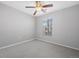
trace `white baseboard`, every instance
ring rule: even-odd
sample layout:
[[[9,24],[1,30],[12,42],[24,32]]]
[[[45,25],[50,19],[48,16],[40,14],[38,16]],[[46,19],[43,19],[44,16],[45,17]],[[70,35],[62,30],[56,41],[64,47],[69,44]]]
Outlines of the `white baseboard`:
[[[35,39],[29,39],[24,41],[23,41],[12,44],[6,46],[0,47],[0,50],[3,49],[15,46],[21,44],[32,41],[33,40]]]
[[[43,40],[37,39],[44,42],[46,42],[52,44],[53,44],[61,46],[68,48],[70,48],[74,50],[78,50],[79,52],[79,48],[77,48],[65,45],[54,42],[46,41],[47,40]]]
[[[32,41],[36,39],[37,40],[39,40],[45,42],[52,44],[60,45],[61,46],[69,48],[76,50],[78,50],[79,52],[79,48],[76,48],[65,45],[54,42],[47,41],[45,40],[41,40],[38,38],[35,38],[31,39],[19,42],[12,44],[6,46],[0,47],[0,50],[3,49],[15,46],[21,44]]]

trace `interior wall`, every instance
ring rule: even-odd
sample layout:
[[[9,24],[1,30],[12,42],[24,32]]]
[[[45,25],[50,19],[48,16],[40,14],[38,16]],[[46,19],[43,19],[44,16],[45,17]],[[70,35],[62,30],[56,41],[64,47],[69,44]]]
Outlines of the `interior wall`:
[[[66,8],[62,10],[51,13],[43,16],[37,17],[38,18],[37,21],[37,33],[38,37],[40,40],[49,41],[49,42],[59,44],[64,46],[71,47],[77,49],[79,49],[79,5],[76,5],[68,8]],[[52,25],[53,30],[51,31],[53,31],[53,35],[51,36],[47,36],[43,35],[43,21],[49,18],[52,18],[53,20],[53,27]]]
[[[22,41],[30,39],[34,37],[34,33],[35,21],[33,17],[28,15],[27,14],[22,12],[18,10],[5,5],[1,3],[0,4],[0,47],[12,44],[16,42]]]

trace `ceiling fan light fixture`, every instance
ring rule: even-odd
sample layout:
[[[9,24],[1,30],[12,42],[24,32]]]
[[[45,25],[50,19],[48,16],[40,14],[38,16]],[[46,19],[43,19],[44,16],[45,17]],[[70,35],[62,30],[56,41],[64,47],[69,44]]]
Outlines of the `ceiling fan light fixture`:
[[[38,11],[41,11],[42,9],[42,7],[36,7],[37,12]]]
[[[36,9],[37,11],[41,11],[42,9],[42,5],[40,1],[36,1]]]

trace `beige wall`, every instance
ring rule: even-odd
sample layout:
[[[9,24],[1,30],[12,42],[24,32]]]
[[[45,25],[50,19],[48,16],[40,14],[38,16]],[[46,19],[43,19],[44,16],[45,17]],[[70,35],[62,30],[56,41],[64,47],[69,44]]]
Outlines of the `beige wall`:
[[[5,5],[1,3],[0,4],[0,47],[5,46],[12,44],[16,42],[23,41],[34,37],[34,36],[33,33],[34,35],[35,22],[33,17],[28,15],[27,14],[15,9]]]
[[[38,36],[40,40],[48,41],[52,43],[54,43],[61,44],[61,45],[70,47],[74,48],[79,49],[79,5],[76,5],[68,8],[62,9],[64,10],[57,11],[53,13],[50,13],[50,14],[38,17],[37,24],[37,36]],[[53,29],[52,32],[53,30],[53,35],[51,36],[44,36],[43,33],[43,27],[42,22],[47,19],[50,18],[54,19],[53,20],[53,27],[52,25]]]

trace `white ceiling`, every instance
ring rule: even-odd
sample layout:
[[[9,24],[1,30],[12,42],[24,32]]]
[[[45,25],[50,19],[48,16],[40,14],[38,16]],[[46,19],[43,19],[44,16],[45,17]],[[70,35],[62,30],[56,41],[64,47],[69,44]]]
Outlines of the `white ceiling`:
[[[74,5],[79,4],[79,2],[77,1],[42,1],[43,4],[50,4],[50,3],[54,5],[52,6],[54,7],[46,8],[46,13],[44,13],[40,11],[35,15],[38,16],[46,14],[57,11],[58,10],[62,9],[73,6]],[[33,1],[3,1],[2,3],[6,4],[7,5],[22,11],[28,14],[33,15],[35,9],[32,9],[28,8],[28,9],[24,7],[26,6],[30,6],[35,5],[35,2]]]

